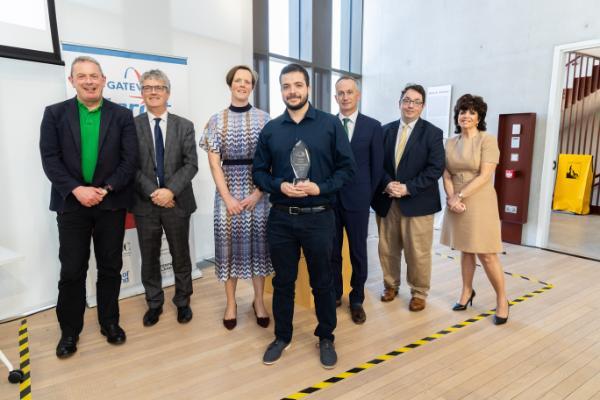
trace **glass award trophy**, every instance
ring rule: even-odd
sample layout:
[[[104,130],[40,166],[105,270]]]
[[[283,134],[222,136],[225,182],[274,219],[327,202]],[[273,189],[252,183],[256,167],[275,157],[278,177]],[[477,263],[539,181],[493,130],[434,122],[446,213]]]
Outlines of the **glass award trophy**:
[[[298,184],[296,183],[307,181],[310,168],[310,160],[309,151],[305,143],[300,139],[294,146],[290,154],[290,161],[295,177],[292,184]]]

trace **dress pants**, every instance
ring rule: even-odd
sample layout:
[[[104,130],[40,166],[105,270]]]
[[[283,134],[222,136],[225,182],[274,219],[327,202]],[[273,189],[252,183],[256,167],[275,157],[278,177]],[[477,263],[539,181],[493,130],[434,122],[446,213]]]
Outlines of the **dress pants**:
[[[86,299],[86,289],[85,285],[90,253],[90,243],[93,238],[95,256],[97,265],[97,312],[100,325],[119,324],[119,312],[118,299],[120,290],[121,278],[123,244],[125,229],[125,210],[103,210],[96,207],[82,207],[75,211],[57,213],[57,221],[59,236],[59,257],[61,264],[60,277],[58,285],[59,292],[56,311],[61,329],[63,335],[76,336],[82,331]]]
[[[349,295],[349,299],[350,305],[361,305],[364,301],[364,286],[367,279],[368,269],[367,246],[367,242],[369,215],[369,210],[363,211],[351,211],[345,210],[340,206],[335,207],[336,225],[336,229],[331,260],[334,277],[334,282],[336,293],[336,298],[341,299],[343,291],[342,266],[343,229],[346,229],[352,268],[351,284],[352,290]]]
[[[172,301],[178,307],[188,306],[193,291],[191,273],[191,261],[189,245],[189,228],[190,216],[180,216],[174,208],[165,208],[153,205],[152,212],[145,216],[136,215],[136,223],[142,262],[141,271],[146,300],[149,308],[160,308],[164,303],[164,292],[162,288],[162,279],[160,257],[163,229],[165,233],[171,255],[175,281],[175,293]]]
[[[337,323],[335,304],[335,293],[330,262],[331,251],[334,232],[334,211],[328,210],[320,213],[310,214],[290,215],[285,211],[272,207],[270,213],[267,225],[267,238],[272,262],[275,272],[273,280],[273,313],[275,324],[275,337],[289,343],[292,338],[295,289],[301,247],[304,253],[308,269],[310,283],[315,303],[315,307],[318,324],[314,333],[321,339],[334,340],[333,332]]]
[[[430,289],[431,271],[431,254],[433,238],[433,227],[434,215],[408,217],[403,215],[397,201],[393,201],[385,218],[377,217],[379,240],[378,251],[384,279],[385,288],[397,289],[400,284],[400,269],[402,252],[404,251],[405,260],[407,265],[406,280],[411,289],[411,295],[415,297],[425,299]]]

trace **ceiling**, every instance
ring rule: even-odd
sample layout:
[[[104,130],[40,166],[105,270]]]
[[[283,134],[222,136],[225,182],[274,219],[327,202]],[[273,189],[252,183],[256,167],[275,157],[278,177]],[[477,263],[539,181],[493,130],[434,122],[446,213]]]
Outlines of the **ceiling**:
[[[600,58],[600,47],[594,47],[596,48],[592,48],[583,50],[579,50],[576,52]]]

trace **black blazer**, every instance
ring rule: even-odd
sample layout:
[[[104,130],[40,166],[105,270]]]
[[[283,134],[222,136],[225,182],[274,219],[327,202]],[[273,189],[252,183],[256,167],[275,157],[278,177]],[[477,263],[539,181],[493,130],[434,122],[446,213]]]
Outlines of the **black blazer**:
[[[72,211],[82,207],[71,191],[79,186],[87,186],[83,179],[81,165],[81,134],[77,101],[75,97],[74,98],[46,107],[41,125],[40,142],[41,159],[44,171],[51,183],[50,210],[59,212]],[[97,207],[104,209],[115,209],[130,208],[133,197],[133,180],[137,164],[138,148],[134,121],[131,111],[104,98],[101,113],[98,159],[91,186],[100,187],[110,185],[113,189]]]
[[[440,195],[438,185],[438,181],[442,174],[445,167],[445,153],[443,145],[443,131],[424,119],[419,119],[410,135],[397,170],[394,165],[395,149],[400,120],[389,123],[383,126],[384,136],[384,173],[372,203],[373,209],[382,217],[386,216],[391,204],[392,198],[383,192],[390,181],[397,181],[406,184],[410,195],[400,198],[394,198],[393,200],[398,202],[402,213],[407,216],[420,216],[433,214],[441,210]]]
[[[357,117],[354,130],[350,144],[352,149],[357,167],[357,172],[352,181],[343,186],[338,195],[338,201],[343,208],[350,211],[368,211],[370,206],[371,201],[381,179],[383,171],[383,158],[384,152],[382,127],[380,122],[363,114],[359,113]]]
[[[198,165],[194,127],[191,121],[173,114],[169,113],[167,119],[167,130],[165,138],[164,168],[165,174],[165,186],[175,194],[175,211],[182,216],[188,216],[196,210],[196,204],[192,184],[192,179],[198,171]],[[136,173],[136,187],[133,210],[135,215],[147,215],[151,213],[154,206],[149,196],[158,188],[156,177],[156,167],[153,129],[150,124],[147,113],[142,113],[135,118],[139,150],[139,168]]]

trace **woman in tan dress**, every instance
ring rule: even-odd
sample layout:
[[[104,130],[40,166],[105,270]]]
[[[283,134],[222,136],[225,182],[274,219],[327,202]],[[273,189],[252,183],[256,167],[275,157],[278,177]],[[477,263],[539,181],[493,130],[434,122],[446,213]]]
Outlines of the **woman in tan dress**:
[[[492,182],[495,169],[499,161],[499,150],[496,138],[485,131],[486,127],[485,119],[487,106],[482,97],[465,94],[457,100],[454,110],[454,119],[457,136],[448,140],[446,146],[446,168],[443,174],[443,182],[447,198],[447,206],[445,212],[441,238],[441,243],[450,247],[461,251],[462,293],[458,302],[454,305],[453,310],[458,311],[465,310],[476,295],[472,285],[476,264],[477,255],[496,293],[497,306],[494,321],[495,325],[505,324],[508,318],[509,306],[505,289],[504,274],[497,253],[501,252],[502,248],[497,198]]]

